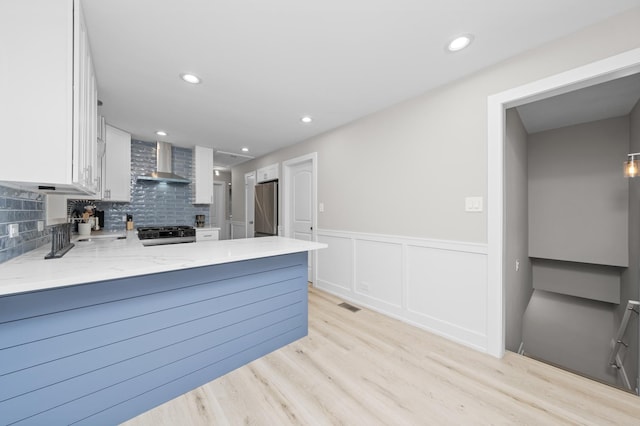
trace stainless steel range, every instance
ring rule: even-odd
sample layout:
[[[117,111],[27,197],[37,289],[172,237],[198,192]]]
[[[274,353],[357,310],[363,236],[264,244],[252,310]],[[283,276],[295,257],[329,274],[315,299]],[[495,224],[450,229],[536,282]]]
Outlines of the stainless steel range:
[[[162,245],[169,244],[187,243],[196,241],[196,229],[192,226],[156,226],[154,227],[138,227],[137,229],[139,238],[144,246]]]

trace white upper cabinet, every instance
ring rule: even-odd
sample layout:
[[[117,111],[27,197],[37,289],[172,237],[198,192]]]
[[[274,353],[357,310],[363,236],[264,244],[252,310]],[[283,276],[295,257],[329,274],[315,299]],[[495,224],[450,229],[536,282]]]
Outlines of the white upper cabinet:
[[[213,149],[198,146],[194,146],[194,152],[195,181],[194,184],[194,204],[213,204]]]
[[[128,133],[114,127],[106,125],[106,134],[104,172],[103,200],[123,202],[130,202],[131,198],[131,135]]]
[[[2,98],[0,105],[0,127],[2,134],[3,161],[0,170],[0,180],[35,190],[75,194],[96,194],[99,182],[97,159],[97,87],[86,29],[78,0],[3,0],[0,4],[0,38],[2,45],[0,53],[0,91]]]
[[[279,164],[273,164],[268,166],[261,168],[257,170],[257,183],[275,180],[279,178]]]

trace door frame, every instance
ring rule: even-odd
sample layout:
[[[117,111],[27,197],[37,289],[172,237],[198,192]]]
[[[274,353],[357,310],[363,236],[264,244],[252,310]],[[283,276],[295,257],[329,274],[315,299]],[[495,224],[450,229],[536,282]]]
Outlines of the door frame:
[[[488,232],[487,281],[487,353],[500,358],[504,355],[506,327],[505,318],[505,288],[503,279],[504,247],[504,211],[505,143],[506,109],[613,80],[640,72],[640,47],[625,52],[493,95],[488,97],[488,196],[487,228]]]
[[[291,239],[292,229],[290,209],[292,204],[291,195],[292,186],[291,185],[291,175],[293,167],[306,162],[311,162],[312,180],[312,196],[311,194],[313,216],[312,219],[312,241],[317,241],[318,206],[317,197],[317,152],[313,152],[308,154],[293,158],[282,162],[283,175],[282,190],[282,222],[284,226],[284,236]],[[317,249],[309,252],[312,264],[311,269],[312,282],[315,287],[317,280]]]
[[[244,174],[244,179],[245,189],[244,193],[245,215],[245,221],[244,219],[245,227],[245,238],[253,238],[255,235],[249,235],[248,228],[249,230],[249,219],[248,214],[249,204],[247,199],[248,195],[248,184],[247,182],[248,178],[253,177],[254,181],[254,186],[255,184],[257,175],[255,170]],[[253,199],[249,201],[253,204]],[[251,218],[252,222],[255,218]]]

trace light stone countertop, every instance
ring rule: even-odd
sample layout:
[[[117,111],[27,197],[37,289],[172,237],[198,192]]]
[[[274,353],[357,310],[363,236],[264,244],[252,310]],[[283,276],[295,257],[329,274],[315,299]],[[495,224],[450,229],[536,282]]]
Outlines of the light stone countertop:
[[[326,244],[279,237],[268,237],[165,245],[144,247],[138,239],[135,231],[128,231],[126,239],[108,238],[93,238],[88,241],[74,241],[75,246],[61,258],[45,260],[45,255],[49,253],[51,246],[47,245],[0,264],[0,296],[38,290],[48,289],[93,282],[233,262],[326,248]]]

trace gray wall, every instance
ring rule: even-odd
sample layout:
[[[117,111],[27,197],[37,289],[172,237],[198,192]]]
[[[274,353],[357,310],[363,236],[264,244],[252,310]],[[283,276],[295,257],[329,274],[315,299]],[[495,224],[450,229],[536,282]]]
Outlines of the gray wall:
[[[616,313],[620,306],[621,276],[629,262],[629,181],[622,175],[622,163],[629,149],[629,116],[576,125],[529,135],[529,255],[537,258],[532,263],[534,293],[523,318],[524,349],[527,354],[612,384],[623,385],[620,376],[608,366],[608,355],[617,324]],[[636,358],[629,363],[629,370],[633,375],[637,371]]]
[[[544,259],[532,259],[533,289],[559,293],[619,305],[620,299],[621,273],[624,269],[618,267],[585,263],[569,262]]]
[[[615,334],[614,305],[572,296],[538,290],[534,291],[524,316],[523,327],[524,350],[525,354],[565,368],[571,371],[612,384],[622,385],[616,371],[608,366],[608,360],[611,339]]]
[[[528,151],[529,163],[529,256],[534,257],[567,261],[628,267],[628,182],[621,173],[621,163],[628,153],[629,141],[628,117],[618,117],[541,132],[529,135]]]
[[[325,211],[318,214],[318,228],[483,243],[487,242],[487,222],[486,209],[491,208],[491,200],[487,200],[487,96],[640,46],[640,9],[613,18],[561,39],[539,47],[485,70],[298,144],[233,168],[233,188],[244,188],[244,172],[313,152],[318,152],[318,201],[324,203]],[[469,214],[464,212],[464,197],[477,195],[485,198],[485,212]],[[233,221],[244,221],[244,198],[237,193],[233,198]]]
[[[505,342],[507,350],[518,351],[522,339],[522,321],[523,315],[532,293],[532,274],[531,263],[528,256],[528,197],[527,134],[516,108],[512,108],[506,111],[505,172],[505,268],[504,274],[506,311],[505,315],[506,335]],[[519,261],[519,270],[516,272],[516,261]]]
[[[530,254],[551,259],[579,259],[586,263],[590,258],[595,264],[536,259],[532,262],[534,293],[522,321],[525,353],[622,387],[622,378],[607,366],[608,353],[628,299],[637,300],[639,294],[640,218],[640,182],[622,177],[622,162],[628,152],[640,152],[640,109],[637,105],[629,116],[606,120],[530,135],[530,173],[534,174],[538,206],[529,198],[530,220],[536,215],[545,216],[549,227],[530,227],[530,242],[540,237],[548,245],[538,244]],[[630,345],[624,359],[627,374],[633,387],[638,373],[638,336],[637,319],[634,317],[624,341]],[[620,258],[628,258],[629,267],[605,266],[596,263],[621,264]],[[622,189],[624,202],[618,201]],[[567,336],[574,336],[568,345]],[[616,250],[615,256],[611,256],[610,250]],[[610,227],[603,232],[608,220]],[[609,207],[617,208],[607,213]]]
[[[616,310],[616,325],[621,321],[628,300],[640,300],[640,190],[640,178],[629,179],[629,254],[630,260],[629,267],[623,272],[621,282],[621,303]],[[637,376],[640,367],[639,348],[639,338],[638,315],[632,315],[630,324],[625,337],[625,342],[630,345],[624,359],[624,364],[632,386]],[[629,152],[640,152],[640,100],[629,115],[629,131],[630,135]]]

